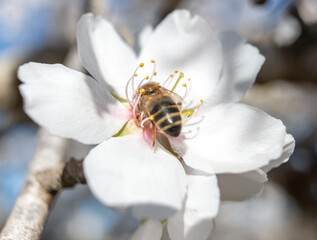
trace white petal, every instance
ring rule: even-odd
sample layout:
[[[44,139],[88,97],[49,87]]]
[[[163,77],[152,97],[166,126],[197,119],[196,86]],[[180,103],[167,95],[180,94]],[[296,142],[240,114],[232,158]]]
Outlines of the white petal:
[[[139,45],[141,48],[144,47],[150,38],[154,31],[154,30],[151,25],[147,25],[144,27],[143,28],[138,37]]]
[[[272,161],[267,165],[262,168],[263,171],[267,172],[271,170],[272,168],[276,168],[277,167],[283,163],[287,162],[294,150],[295,146],[295,141],[291,134],[287,134],[285,137],[283,149],[283,154],[277,159]]]
[[[122,137],[112,138],[91,150],[84,162],[85,175],[91,190],[100,201],[109,206],[122,208],[131,207],[135,215],[140,218],[148,218],[165,219],[176,211],[181,209],[186,189],[186,179],[183,167],[175,157],[160,149],[153,150],[144,140],[142,134],[135,134]]]
[[[24,109],[31,118],[40,125],[46,128],[52,133],[63,137],[72,138],[78,141],[88,144],[97,144],[107,139],[119,131],[129,116],[127,110],[117,101],[116,101],[106,89],[102,89],[96,81],[90,77],[82,73],[70,69],[60,64],[48,65],[50,64],[28,63],[20,67],[18,73],[18,77],[24,84],[20,85],[20,90],[24,100]]]
[[[148,219],[150,220],[146,220],[146,222],[140,225],[140,226],[137,230],[133,235],[131,239],[132,240],[150,240],[148,239],[155,240],[160,240],[162,235],[163,229],[163,227],[160,221],[156,220],[154,220]]]
[[[259,52],[257,48],[249,44],[246,44],[244,39],[235,33],[233,32],[224,32],[218,33],[218,37],[221,42],[224,56],[223,63],[223,71],[219,82],[212,96],[204,102],[205,106],[223,103],[236,102],[240,101],[248,89],[252,86],[261,67],[265,59]]]
[[[83,144],[79,142],[74,140],[70,140],[67,147],[67,150],[65,159],[67,160],[74,159],[78,160],[82,160],[88,155],[89,151],[95,147],[97,145],[91,145]]]
[[[283,152],[284,140],[286,134],[285,127],[280,120],[275,119],[264,112],[258,109],[242,104],[222,104],[212,108],[209,112],[205,112],[204,117],[201,123],[190,127],[194,130],[198,131],[196,137],[186,140],[188,147],[187,151],[183,157],[186,164],[193,168],[212,173],[239,173],[254,170],[264,166],[272,160],[279,158]]]
[[[135,54],[131,48],[123,41],[116,31],[111,23],[99,16],[95,18],[92,14],[84,14],[78,23],[77,30],[77,39],[79,55],[83,65],[94,78],[96,78],[101,85],[106,85],[111,92],[115,93],[121,97],[125,97],[125,86],[130,77],[132,76],[137,64]]]
[[[141,52],[140,57],[140,61],[149,62],[151,58],[157,61],[157,78],[164,82],[166,78],[176,70],[184,72],[185,76],[184,81],[191,77],[192,83],[192,88],[187,100],[193,100],[193,104],[198,104],[200,99],[205,99],[210,96],[216,85],[219,79],[222,65],[222,59],[221,46],[215,34],[209,25],[205,20],[198,16],[191,17],[189,12],[185,10],[176,10],[165,18],[157,27],[151,35]],[[178,85],[180,89],[183,82]]]
[[[176,240],[205,240],[210,234],[213,228],[213,218],[217,215],[220,202],[219,190],[217,184],[217,180],[215,175],[211,176],[205,176],[193,175],[188,177],[188,186],[187,199],[185,205],[184,210],[179,212],[172,217],[168,221],[168,229],[171,239]]]
[[[257,170],[239,174],[217,174],[219,189],[220,187],[220,195],[222,201],[242,201],[247,199],[260,192],[264,183],[267,181],[267,176],[265,172],[261,170]]]

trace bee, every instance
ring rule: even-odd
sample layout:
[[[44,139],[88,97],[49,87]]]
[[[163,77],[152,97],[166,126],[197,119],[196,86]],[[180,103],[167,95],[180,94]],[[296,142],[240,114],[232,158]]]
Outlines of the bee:
[[[138,104],[138,110],[144,114],[145,118],[149,118],[152,124],[153,128],[153,145],[155,144],[156,130],[157,129],[162,132],[169,136],[176,137],[180,135],[182,127],[182,98],[175,93],[159,85],[159,83],[153,82],[142,85],[138,90],[141,94]]]

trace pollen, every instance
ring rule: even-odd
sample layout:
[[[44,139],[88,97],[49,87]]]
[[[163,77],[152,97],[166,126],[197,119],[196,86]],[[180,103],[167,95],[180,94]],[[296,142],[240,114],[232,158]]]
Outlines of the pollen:
[[[146,76],[145,79],[148,80],[149,78],[149,76]]]
[[[190,112],[188,111],[185,113],[188,115],[190,115]]]
[[[151,120],[154,120],[154,116],[152,114],[150,117]]]
[[[134,76],[135,77],[139,76],[135,73]]]
[[[144,63],[140,63],[139,67],[140,65],[141,69],[144,65]]]
[[[200,102],[203,103],[205,102],[201,99]]]
[[[142,87],[140,90],[141,93],[144,93],[145,91]]]
[[[191,81],[191,78],[188,78],[188,81]]]
[[[151,63],[155,63],[156,62],[153,58],[151,61]]]
[[[171,79],[174,75],[172,74],[170,75]]]
[[[156,76],[157,74],[157,72],[154,72],[153,75]]]
[[[151,100],[154,98],[150,96],[148,99]]]
[[[176,73],[178,73],[178,70],[173,71]]]
[[[187,87],[187,84],[185,83],[181,85],[184,87]]]

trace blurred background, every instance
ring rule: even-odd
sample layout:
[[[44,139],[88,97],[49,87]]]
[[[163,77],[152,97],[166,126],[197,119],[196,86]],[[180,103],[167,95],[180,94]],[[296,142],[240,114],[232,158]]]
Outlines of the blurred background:
[[[317,0],[142,0],[9,0],[0,0],[0,230],[4,224],[24,183],[27,170],[37,143],[37,127],[23,112],[22,101],[17,88],[19,82],[16,77],[17,67],[24,62],[33,61],[47,63],[60,63],[64,62],[68,52],[75,44],[76,24],[81,14],[95,9],[115,24],[118,30],[127,41],[138,51],[137,35],[145,25],[149,24],[154,26],[170,12],[177,8],[186,8],[197,14],[204,16],[217,31],[236,31],[250,42],[258,47],[266,59],[255,84],[242,101],[257,107],[282,120],[296,140],[296,149],[290,160],[280,167],[271,171],[268,175],[269,179],[260,195],[244,202],[222,204],[219,215],[216,220],[216,228],[211,239],[242,239],[246,240],[282,239],[317,239],[317,43]],[[119,212],[106,208],[93,198],[86,186],[77,186],[73,189],[64,190],[58,194],[42,238],[47,240],[116,239],[128,239],[138,225],[138,221],[133,218],[129,212]]]

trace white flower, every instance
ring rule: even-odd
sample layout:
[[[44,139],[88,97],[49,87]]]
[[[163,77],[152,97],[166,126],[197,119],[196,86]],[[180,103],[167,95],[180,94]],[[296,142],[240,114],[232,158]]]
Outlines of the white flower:
[[[24,98],[25,110],[37,123],[49,129],[52,133],[88,144],[100,144],[89,153],[84,162],[85,174],[90,188],[97,198],[108,206],[119,208],[130,207],[137,217],[145,218],[165,219],[169,217],[168,228],[173,239],[182,239],[199,234],[202,240],[211,232],[212,218],[216,215],[220,199],[216,174],[220,175],[219,180],[220,191],[224,199],[232,199],[232,195],[225,190],[229,178],[238,180],[232,183],[237,187],[238,199],[242,199],[258,191],[260,185],[265,179],[265,171],[280,164],[288,159],[293,149],[293,138],[287,134],[282,123],[257,109],[238,103],[253,83],[264,59],[255,48],[233,33],[215,33],[206,22],[198,16],[191,17],[188,11],[180,10],[172,13],[154,30],[148,28],[140,36],[141,51],[138,58],[134,52],[118,35],[111,24],[100,17],[95,18],[90,14],[83,15],[78,25],[77,38],[80,57],[83,65],[95,79],[58,64],[52,65],[29,63],[20,67],[18,75],[23,84],[19,87]],[[177,137],[168,137],[158,132],[156,146],[152,147],[152,130],[149,125],[151,119],[139,110],[137,104],[142,90],[135,91],[140,83],[157,80],[162,86],[165,79],[173,73],[169,79],[184,98],[183,103],[185,116],[181,134]],[[243,181],[251,184],[249,189],[238,191]],[[122,98],[127,98],[130,104],[122,104]],[[186,78],[179,72],[173,70],[180,70],[185,73]],[[191,77],[191,87],[186,77]],[[176,78],[182,82],[176,84]],[[227,173],[234,173],[233,177]]]

